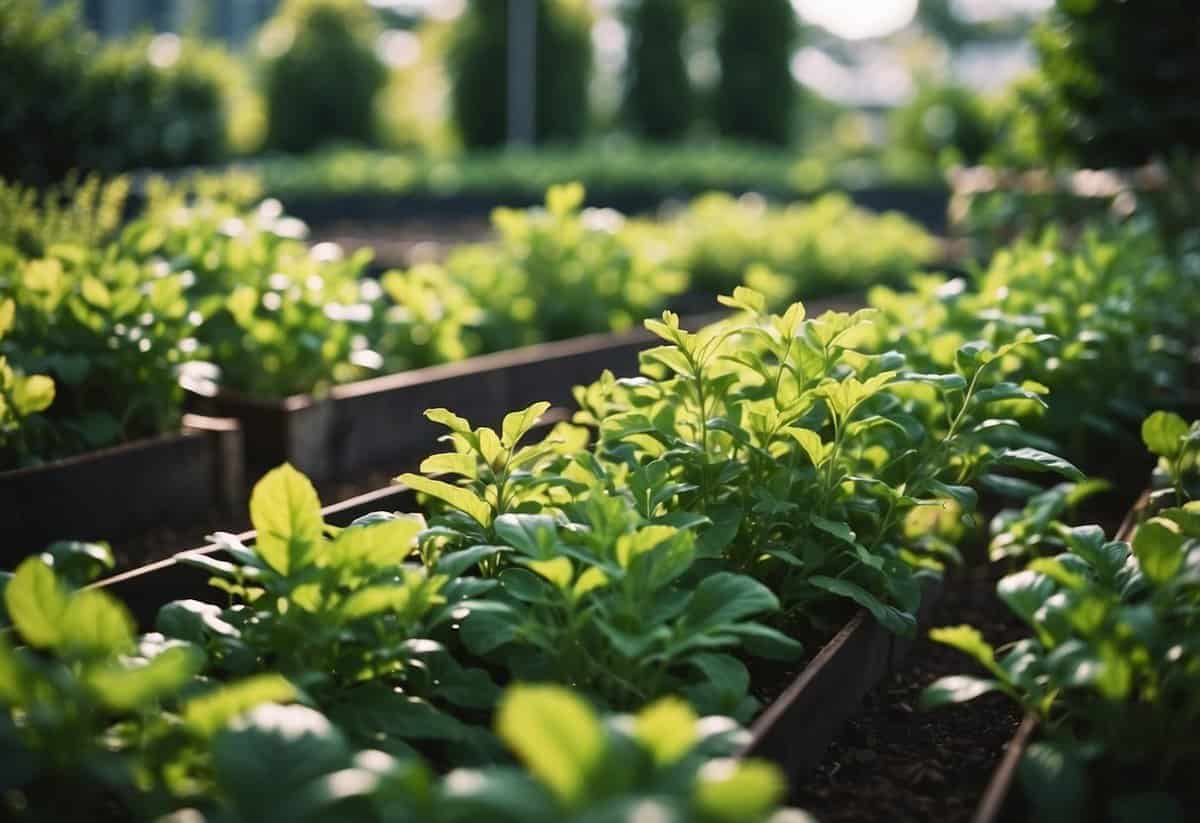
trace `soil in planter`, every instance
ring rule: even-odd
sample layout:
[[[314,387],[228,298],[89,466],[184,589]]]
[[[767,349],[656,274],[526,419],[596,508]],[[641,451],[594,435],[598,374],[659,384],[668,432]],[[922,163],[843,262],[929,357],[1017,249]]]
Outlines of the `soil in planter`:
[[[760,702],[760,711],[771,706],[800,675],[816,656],[856,614],[857,608],[848,601],[831,600],[822,610],[820,626],[798,618],[774,624],[774,628],[803,644],[803,654],[795,660],[778,661],[757,657],[745,653],[733,652],[750,670],[750,694]]]
[[[966,655],[922,637],[914,645],[901,668],[868,696],[861,711],[851,719],[829,749],[819,768],[793,790],[793,801],[825,823],[844,821],[968,821],[1022,716],[1015,705],[1001,696],[990,694],[967,705],[924,712],[918,708],[920,693],[930,683],[946,674],[977,673]],[[1010,642],[1025,635],[1021,625],[994,595],[994,582],[983,574],[960,574],[949,580],[930,624],[936,627],[968,623],[977,627],[995,644]]]

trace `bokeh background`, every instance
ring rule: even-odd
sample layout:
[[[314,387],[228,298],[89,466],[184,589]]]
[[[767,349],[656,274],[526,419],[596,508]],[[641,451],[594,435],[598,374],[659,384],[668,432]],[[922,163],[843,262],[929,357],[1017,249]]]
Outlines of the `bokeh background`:
[[[1188,3],[1103,0],[932,0],[213,0],[89,0],[82,2],[0,0],[0,137],[6,145],[0,175],[42,185],[75,169],[108,172],[203,165],[284,155],[310,155],[304,167],[290,167],[312,185],[353,184],[356,150],[376,150],[415,161],[393,166],[392,185],[467,185],[460,170],[437,162],[530,142],[564,152],[582,171],[597,152],[624,152],[635,169],[660,164],[663,149],[700,151],[696,165],[750,168],[752,159],[774,162],[794,188],[937,181],[949,165],[987,163],[1011,168],[1136,165],[1173,144],[1194,145],[1198,118],[1184,96],[1196,61]],[[643,145],[658,151],[652,164],[635,150]]]

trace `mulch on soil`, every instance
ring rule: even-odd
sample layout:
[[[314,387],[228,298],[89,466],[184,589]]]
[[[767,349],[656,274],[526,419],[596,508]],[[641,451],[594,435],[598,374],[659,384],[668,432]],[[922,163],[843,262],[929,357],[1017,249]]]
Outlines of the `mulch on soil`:
[[[941,676],[975,672],[977,668],[965,655],[923,637],[916,642],[901,668],[868,696],[861,712],[851,719],[827,752],[823,763],[793,791],[793,802],[825,823],[857,821],[968,821],[1022,716],[1014,703],[999,695],[988,695],[967,705],[924,712],[918,707],[921,690]],[[994,583],[982,575],[965,576],[949,582],[931,623],[934,627],[968,623],[979,628],[992,644],[1008,643],[1025,635],[1020,625],[994,595]]]

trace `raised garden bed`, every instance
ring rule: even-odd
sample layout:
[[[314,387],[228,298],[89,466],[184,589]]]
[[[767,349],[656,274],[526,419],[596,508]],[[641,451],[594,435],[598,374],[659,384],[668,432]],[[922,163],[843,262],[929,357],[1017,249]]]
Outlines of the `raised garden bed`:
[[[793,783],[813,768],[847,719],[856,712],[863,697],[901,663],[911,646],[911,641],[892,634],[860,609],[807,662],[792,681],[767,705],[751,726],[751,739],[739,754],[743,757],[763,758],[778,764]],[[143,631],[151,630],[159,608],[170,600],[203,599],[211,590],[208,573],[202,568],[181,561],[178,555],[94,583],[125,603]],[[323,508],[326,523],[343,526],[368,513],[383,510],[409,510],[416,506],[415,494],[403,485],[393,485]],[[924,586],[918,631],[924,631],[942,590],[941,581],[928,583]],[[214,556],[223,550],[211,545],[184,554]],[[253,530],[237,535],[247,545],[256,537]]]
[[[456,219],[485,216],[500,203],[514,208],[539,205],[543,199],[541,191],[496,190],[491,192],[440,195],[424,193],[393,194],[368,192],[354,193],[286,193],[282,198],[288,212],[315,226],[343,220],[397,220],[435,217]],[[950,193],[945,188],[933,186],[870,186],[846,191],[856,205],[876,211],[898,211],[935,233],[944,232]],[[665,201],[686,199],[708,191],[721,190],[740,195],[751,189],[707,187],[660,190],[607,189],[598,186],[589,186],[589,203],[594,206],[612,208],[627,214],[644,214],[658,209]],[[789,200],[799,199],[796,192],[767,192]]]
[[[656,339],[642,328],[622,333],[590,335],[569,340],[546,343],[334,387],[327,396],[298,395],[276,400],[219,392],[209,396],[193,394],[188,402],[197,412],[238,419],[244,433],[246,469],[252,479],[287,461],[319,484],[384,466],[393,473],[412,466],[433,451],[442,428],[423,417],[424,409],[445,406],[483,425],[496,425],[502,415],[498,410],[520,408],[545,400],[557,406],[572,404],[572,387],[595,380],[606,368],[618,376],[632,376],[638,373],[638,354]],[[862,307],[864,299],[858,294],[812,301],[807,307],[810,315]],[[683,326],[696,329],[719,318],[720,314],[686,318]]]
[[[57,540],[122,540],[156,528],[189,526],[218,511],[231,516],[242,504],[244,482],[242,433],[236,420],[186,414],[179,432],[36,466],[0,473],[0,567],[11,568],[32,552]]]

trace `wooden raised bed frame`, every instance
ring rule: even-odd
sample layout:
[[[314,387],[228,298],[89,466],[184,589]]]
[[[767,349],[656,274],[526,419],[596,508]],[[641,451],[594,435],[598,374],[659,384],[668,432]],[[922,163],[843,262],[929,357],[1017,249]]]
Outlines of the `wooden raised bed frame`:
[[[185,415],[180,432],[133,442],[29,468],[0,472],[0,568],[12,567],[29,554],[59,540],[119,540],[160,527],[185,528],[217,513],[231,517],[241,505],[245,481],[241,432],[237,420]]]

